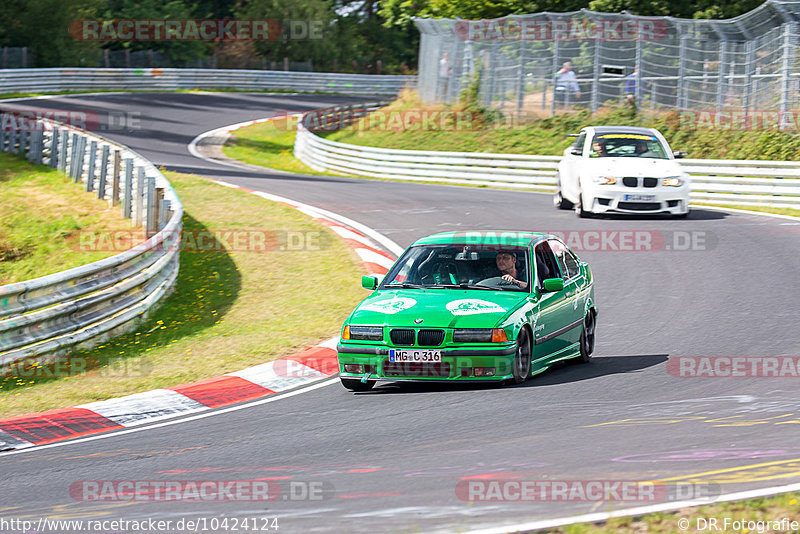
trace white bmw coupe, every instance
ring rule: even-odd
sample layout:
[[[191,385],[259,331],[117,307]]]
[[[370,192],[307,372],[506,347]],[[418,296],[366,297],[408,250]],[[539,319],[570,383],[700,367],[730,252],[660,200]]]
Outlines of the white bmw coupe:
[[[566,149],[557,169],[557,190],[554,197],[555,206],[560,209],[574,209],[581,218],[611,212],[641,214],[668,213],[675,217],[684,217],[689,213],[690,191],[690,178],[675,159],[686,156],[685,152],[672,152],[666,140],[656,129],[637,127],[615,126],[598,126],[583,128],[572,144]]]

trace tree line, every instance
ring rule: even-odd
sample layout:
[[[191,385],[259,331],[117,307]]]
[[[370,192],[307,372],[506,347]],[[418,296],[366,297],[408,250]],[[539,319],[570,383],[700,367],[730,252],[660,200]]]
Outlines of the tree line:
[[[219,58],[221,67],[243,66],[243,61],[258,58],[265,64],[281,64],[285,61],[310,61],[315,70],[354,72],[411,73],[416,71],[419,36],[413,22],[414,17],[439,17],[471,19],[495,18],[513,14],[573,11],[586,8],[596,11],[616,13],[626,10],[634,14],[647,16],[664,15],[688,18],[728,18],[740,15],[758,6],[761,0],[740,0],[724,3],[712,0],[325,0],[3,0],[0,10],[0,46],[27,47],[33,59],[32,66],[98,66],[105,51],[156,51],[177,65],[212,56]],[[118,20],[123,19],[144,20],[233,19],[266,19],[278,21],[284,30],[279,39],[259,41],[233,40],[212,41],[80,40],[71,35],[69,28],[76,20]],[[313,23],[320,31],[311,36],[302,32],[303,24]],[[293,21],[299,30],[293,36],[290,30]]]

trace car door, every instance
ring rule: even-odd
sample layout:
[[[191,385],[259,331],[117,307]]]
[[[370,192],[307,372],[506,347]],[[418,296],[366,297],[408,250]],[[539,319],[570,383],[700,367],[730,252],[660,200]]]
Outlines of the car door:
[[[538,295],[538,308],[534,316],[532,327],[534,334],[533,368],[534,372],[560,356],[569,346],[564,335],[563,329],[571,320],[573,311],[572,304],[566,297],[567,289],[551,292],[544,292],[542,281],[549,278],[561,278],[561,273],[555,256],[552,251],[548,241],[542,241],[534,247],[534,260],[536,273],[535,290]]]
[[[581,326],[583,318],[585,299],[583,291],[585,280],[576,258],[569,250],[564,243],[557,239],[550,239],[549,244],[555,256],[564,280],[565,301],[568,306],[568,312],[565,316],[566,324],[562,326],[563,331],[560,335],[563,346],[575,348],[580,339]]]

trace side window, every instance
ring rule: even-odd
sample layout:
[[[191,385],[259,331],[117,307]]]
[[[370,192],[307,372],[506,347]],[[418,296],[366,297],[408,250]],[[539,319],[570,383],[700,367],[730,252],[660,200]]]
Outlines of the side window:
[[[586,133],[585,132],[581,132],[574,142],[573,142],[571,146],[571,150],[578,149],[583,150],[584,145],[586,137]]]
[[[571,279],[580,273],[578,262],[574,255],[568,250],[564,244],[556,240],[550,240],[549,243],[558,263],[565,280]]]
[[[549,278],[557,278],[561,277],[556,259],[547,241],[538,244],[535,248],[535,258],[538,283],[541,285],[542,281]]]

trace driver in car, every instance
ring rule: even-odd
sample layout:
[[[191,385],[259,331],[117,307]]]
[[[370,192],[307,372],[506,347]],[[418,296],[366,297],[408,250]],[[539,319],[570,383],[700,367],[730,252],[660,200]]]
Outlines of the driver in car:
[[[605,142],[597,140],[595,140],[592,145],[592,152],[589,157],[608,157],[609,155],[607,151]]]
[[[502,279],[524,289],[528,286],[527,282],[522,281],[517,278],[519,275],[516,266],[516,255],[506,252],[499,252],[496,256],[496,263],[497,267],[502,273]]]

